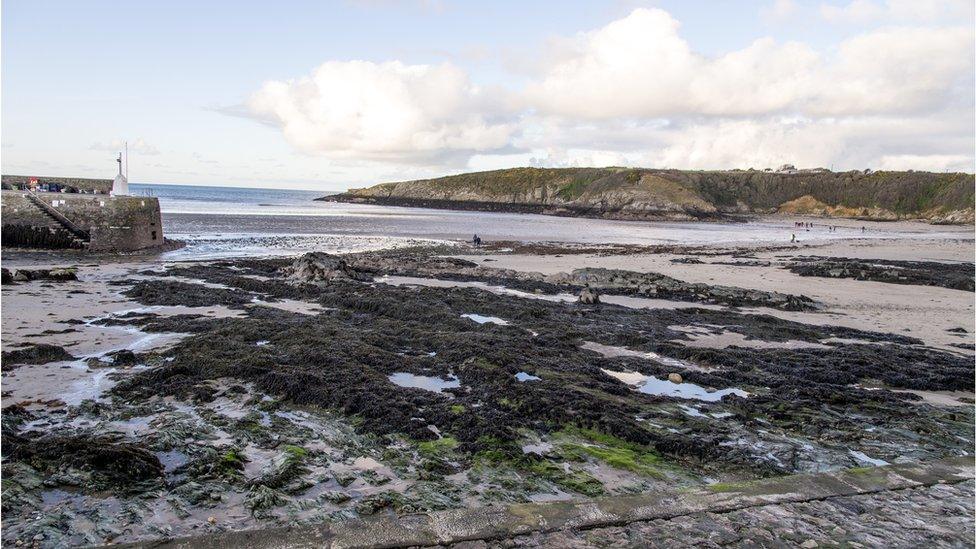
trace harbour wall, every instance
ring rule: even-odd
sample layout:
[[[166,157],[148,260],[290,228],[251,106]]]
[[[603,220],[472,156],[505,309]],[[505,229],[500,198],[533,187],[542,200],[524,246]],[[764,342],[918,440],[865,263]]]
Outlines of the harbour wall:
[[[100,179],[64,177],[8,175],[2,175],[0,179],[4,190],[24,189],[33,178],[39,184],[55,184],[71,192],[84,193],[106,194],[110,193],[113,183],[113,179]]]
[[[20,191],[3,190],[0,194],[0,214],[2,218],[2,243],[4,247],[55,248],[84,248],[95,252],[116,251],[133,251],[157,247],[164,244],[163,229],[158,198],[140,197],[61,193],[36,193],[36,197],[62,215],[74,225],[89,234],[90,241],[83,243],[65,227],[28,198],[27,193]]]

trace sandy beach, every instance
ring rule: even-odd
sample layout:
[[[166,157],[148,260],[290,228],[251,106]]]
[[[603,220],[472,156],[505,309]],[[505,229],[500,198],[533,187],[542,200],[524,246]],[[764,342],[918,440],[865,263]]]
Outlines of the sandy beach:
[[[947,346],[952,343],[972,343],[971,337],[963,339],[949,329],[962,327],[971,335],[976,329],[972,296],[961,296],[958,290],[921,286],[899,286],[869,281],[796,276],[781,267],[798,257],[812,255],[828,257],[967,263],[972,261],[974,252],[973,241],[946,240],[925,242],[889,240],[873,241],[848,241],[819,243],[773,251],[749,252],[750,261],[769,262],[770,266],[740,266],[728,264],[732,251],[727,255],[702,258],[702,263],[687,264],[671,262],[684,254],[640,254],[616,256],[582,254],[533,256],[510,254],[492,254],[485,257],[495,267],[552,274],[587,267],[596,267],[643,272],[658,272],[686,281],[806,295],[826,305],[823,310],[812,313],[802,313],[768,310],[755,311],[805,323],[838,325],[861,329],[910,334],[935,347],[959,351]]]

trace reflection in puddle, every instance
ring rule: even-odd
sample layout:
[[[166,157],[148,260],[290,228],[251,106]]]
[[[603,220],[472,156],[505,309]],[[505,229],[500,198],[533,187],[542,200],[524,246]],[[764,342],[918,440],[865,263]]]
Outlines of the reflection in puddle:
[[[487,316],[476,314],[462,314],[460,317],[469,319],[480,324],[491,323],[499,325],[508,325],[509,322],[500,318],[491,316]]]
[[[858,462],[862,464],[866,464],[874,466],[879,466],[890,465],[887,461],[881,459],[873,458],[859,451],[849,450],[849,454]]]
[[[254,305],[273,308],[289,312],[313,316],[328,310],[317,304],[304,301],[288,299],[280,299],[276,301],[265,301],[256,297],[250,302]]]
[[[687,335],[688,340],[672,340],[675,342],[688,347],[721,349],[733,346],[747,348],[792,349],[808,348],[821,349],[830,349],[827,345],[796,340],[778,341],[766,341],[754,338],[750,338],[743,334],[725,329],[721,326],[706,327],[670,325],[669,329],[675,331],[682,332]]]
[[[600,369],[606,374],[626,384],[636,386],[638,391],[647,394],[666,396],[710,402],[717,402],[727,395],[733,394],[745,398],[750,394],[737,388],[709,391],[698,385],[690,383],[674,383],[670,381],[652,376],[647,376],[638,372],[615,371]]]
[[[453,375],[449,375],[447,379],[429,376],[422,376],[404,372],[398,372],[389,376],[389,380],[398,386],[405,387],[416,388],[439,393],[446,389],[455,388],[460,387],[460,382],[457,377]]]
[[[476,288],[500,295],[509,295],[517,297],[547,301],[572,303],[577,301],[577,296],[568,293],[552,294],[532,293],[513,289],[498,285],[492,285],[478,281],[458,281],[428,278],[397,276],[383,276],[375,279],[374,282],[398,286],[402,285],[413,286],[421,286],[445,288]]]
[[[700,417],[705,418],[709,417],[719,419],[729,418],[734,414],[727,412],[722,412],[706,413],[693,406],[682,405],[678,407],[682,410],[682,412],[691,417]]]
[[[67,502],[70,505],[81,503],[85,498],[84,494],[60,489],[52,489],[41,492],[41,501],[44,506],[52,506]]]
[[[695,364],[677,359],[663,356],[653,352],[643,352],[630,350],[624,347],[605,345],[599,343],[586,341],[581,346],[581,348],[599,353],[607,358],[626,357],[633,357],[656,361],[661,364],[681,369],[690,370],[705,371],[705,369]]]
[[[179,451],[171,450],[173,451],[157,452],[155,453],[161,464],[163,465],[165,474],[171,472],[179,467],[188,463],[189,459],[187,455]]]
[[[537,376],[531,375],[525,372],[519,372],[514,376],[519,382],[538,381],[542,379]]]

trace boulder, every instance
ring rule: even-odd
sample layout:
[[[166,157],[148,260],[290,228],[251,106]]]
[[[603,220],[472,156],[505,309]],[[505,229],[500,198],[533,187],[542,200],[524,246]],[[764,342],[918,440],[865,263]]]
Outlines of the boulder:
[[[673,383],[678,384],[682,383],[683,381],[683,377],[678,373],[669,373],[668,376],[668,380]]]
[[[12,281],[17,282],[24,282],[38,280],[42,280],[60,282],[73,281],[77,280],[77,269],[73,268],[57,268],[55,269],[17,269],[12,277]]]
[[[73,360],[76,358],[68,352],[62,347],[49,344],[41,343],[39,344],[29,344],[13,350],[4,350],[2,353],[2,360],[6,369],[15,364],[44,364],[53,362]]]
[[[78,280],[77,275],[77,270],[73,268],[59,268],[50,270],[47,274],[46,279],[56,281],[73,281]]]
[[[290,279],[303,282],[327,282],[336,280],[355,281],[371,281],[370,275],[350,267],[344,259],[338,256],[320,252],[309,252],[296,259],[291,266],[284,268],[284,272]]]
[[[115,367],[128,367],[135,366],[138,362],[138,356],[130,350],[124,349],[122,350],[114,351],[107,353],[102,357],[92,357],[87,359],[86,362],[90,368]]]
[[[587,285],[581,290],[578,300],[579,303],[588,304],[596,304],[600,303],[599,295],[596,291],[592,289]]]

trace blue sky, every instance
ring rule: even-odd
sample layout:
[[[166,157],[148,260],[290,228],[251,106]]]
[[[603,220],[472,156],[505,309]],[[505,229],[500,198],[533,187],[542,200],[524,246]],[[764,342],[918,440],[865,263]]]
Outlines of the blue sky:
[[[4,173],[111,177],[118,142],[129,140],[132,181],[338,190],[393,179],[408,179],[505,166],[632,165],[691,168],[759,167],[786,162],[813,166],[973,170],[973,13],[967,2],[914,0],[639,2],[454,2],[450,0],[374,0],[327,2],[87,2],[6,0],[2,7],[2,160]]]

